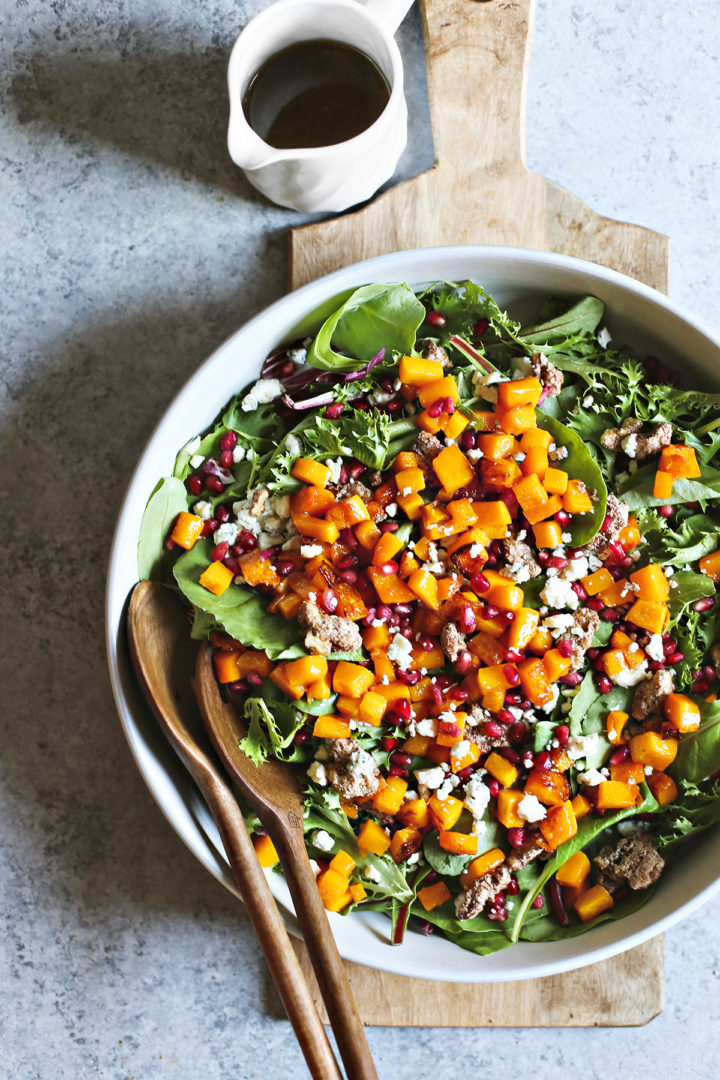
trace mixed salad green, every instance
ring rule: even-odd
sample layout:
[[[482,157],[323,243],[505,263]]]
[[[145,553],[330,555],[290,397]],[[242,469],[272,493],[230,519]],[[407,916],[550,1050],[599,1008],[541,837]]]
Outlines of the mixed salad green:
[[[179,450],[172,475],[161,480],[150,497],[139,534],[138,574],[180,592],[192,612],[192,636],[214,642],[219,681],[249,722],[242,749],[257,763],[274,756],[307,776],[305,835],[327,907],[345,912],[370,908],[390,916],[392,943],[399,943],[408,924],[484,955],[521,941],[555,941],[635,910],[651,895],[664,861],[720,818],[719,608],[716,597],[720,535],[720,395],[683,388],[661,361],[615,346],[604,326],[604,306],[597,298],[550,299],[528,327],[510,318],[478,284],[439,283],[417,294],[406,284],[373,284],[353,291],[310,337],[278,347],[265,361],[260,381],[233,397],[211,428]],[[567,511],[559,493],[555,515],[534,521],[522,481],[543,479],[547,469],[590,499],[585,510]],[[461,503],[470,529],[483,527],[482,503],[507,508],[507,528],[458,549],[431,530]],[[659,569],[668,599],[648,600],[662,626],[633,622],[631,604],[646,600],[631,576],[647,567]],[[670,446],[693,451],[697,475],[675,475],[663,497],[655,495],[661,454]],[[445,396],[432,399],[406,377],[409,359],[426,359]],[[509,413],[507,382],[539,389],[528,416]],[[487,601],[500,576],[523,592],[514,608]],[[588,858],[577,887],[556,874],[580,851]],[[520,612],[537,635],[514,647],[507,642]],[[491,462],[488,438],[510,428],[511,447]],[[528,453],[544,443],[548,453],[537,473],[527,471]],[[673,757],[667,764],[644,755],[649,736]],[[531,682],[550,652],[557,668],[543,668],[550,697]],[[394,538],[392,551],[382,563],[373,555],[382,537]],[[614,806],[615,782],[631,792],[632,804]],[[611,579],[598,594],[587,583],[604,571]],[[497,668],[501,697],[481,680]],[[582,906],[592,888],[603,902]],[[549,828],[562,809],[564,832]],[[543,796],[548,775],[560,791]],[[379,720],[367,719],[381,697]],[[263,827],[247,815],[260,840]]]

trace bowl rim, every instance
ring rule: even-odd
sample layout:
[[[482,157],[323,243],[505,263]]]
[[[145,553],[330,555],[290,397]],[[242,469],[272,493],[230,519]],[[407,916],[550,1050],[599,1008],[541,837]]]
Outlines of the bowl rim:
[[[197,841],[186,834],[152,774],[127,688],[127,678],[133,679],[124,650],[124,611],[128,600],[122,581],[122,562],[127,556],[124,546],[121,550],[123,525],[144,463],[163,426],[182,400],[201,384],[209,368],[216,366],[241,338],[279,312],[296,309],[299,316],[312,310],[307,300],[316,298],[315,308],[346,290],[370,281],[413,280],[412,275],[384,271],[389,267],[423,261],[485,262],[487,275],[502,265],[516,262],[526,269],[550,268],[583,276],[590,282],[603,283],[648,302],[681,322],[716,352],[720,369],[720,335],[700,319],[658,291],[619,272],[585,260],[535,249],[469,244],[416,248],[377,256],[331,272],[283,296],[261,310],[214,349],[176,393],[156,423],[136,463],[123,496],[113,536],[107,569],[105,626],[107,658],[114,699],[129,748],[145,784],[171,827],[203,866],[230,891],[239,896],[222,851],[205,832]],[[480,957],[437,937],[463,957],[471,957],[475,967],[460,963],[455,967],[415,962],[410,969],[401,963],[403,950],[386,948],[368,961],[367,941],[342,939],[338,944],[345,959],[394,974],[439,981],[476,982],[504,982],[542,977],[582,968],[636,947],[687,917],[720,892],[720,874],[692,896],[653,921],[618,937],[571,954],[552,957],[552,946],[591,940],[584,935],[551,943],[521,943],[488,957]],[[300,937],[285,883],[277,874],[269,877],[289,930]],[[531,959],[528,964],[494,962],[490,968],[486,963],[494,958],[517,957],[522,952]],[[646,910],[645,905],[636,912],[604,927],[628,925]],[[330,915],[330,923],[337,931],[346,920],[338,915]],[[539,286],[526,285],[525,292],[540,292]],[[546,958],[534,955],[538,949],[548,952]],[[463,276],[478,278],[477,269]],[[384,925],[384,916],[373,915]],[[176,795],[182,793],[169,781]],[[372,921],[371,913],[360,917]],[[195,786],[187,773],[188,785]]]

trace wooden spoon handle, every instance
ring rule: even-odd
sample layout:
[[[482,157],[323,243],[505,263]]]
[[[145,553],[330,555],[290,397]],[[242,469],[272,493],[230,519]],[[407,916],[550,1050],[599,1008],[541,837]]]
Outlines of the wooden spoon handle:
[[[256,854],[241,812],[231,790],[214,777],[207,778],[203,786],[206,800],[219,831],[235,880],[264,953],[266,960],[312,1076],[316,1080],[342,1080],[342,1076],[311,996],[310,991]]]
[[[307,948],[323,999],[349,1080],[378,1080],[364,1030],[328,920],[309,861],[303,838],[302,822],[294,820],[277,823],[271,829]]]

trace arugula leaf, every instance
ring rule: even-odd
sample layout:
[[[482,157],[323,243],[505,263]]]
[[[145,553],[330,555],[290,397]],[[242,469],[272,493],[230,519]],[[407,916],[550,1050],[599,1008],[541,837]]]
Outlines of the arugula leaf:
[[[658,848],[665,857],[672,854],[690,837],[720,822],[720,778],[712,782],[708,782],[701,786],[687,780],[680,780],[680,797],[673,803],[667,805],[662,820],[662,829],[657,838]]]
[[[400,904],[408,902],[413,894],[408,882],[402,864],[396,864],[390,856],[362,855],[359,850],[356,836],[341,806],[339,797],[334,789],[312,789],[305,794],[304,828],[306,841],[313,850],[312,833],[317,830],[327,831],[334,840],[333,854],[342,848],[353,857],[360,870],[360,878],[370,898],[374,900],[391,899]],[[379,881],[365,877],[363,871],[370,866],[376,871]],[[317,854],[325,859],[329,853],[317,850]]]
[[[549,879],[570,856],[582,849],[604,831],[623,820],[641,813],[655,812],[660,808],[646,785],[641,784],[643,799],[639,806],[619,810],[600,819],[590,816],[582,818],[578,824],[578,830],[575,836],[558,847],[553,857],[546,862],[536,882],[523,899],[515,915],[510,932],[511,941],[515,942],[519,939],[525,918],[535,898]]]
[[[718,543],[716,522],[706,514],[694,514],[686,518],[675,527],[659,516],[656,511],[646,509],[638,513],[638,524],[643,537],[646,551],[651,561],[673,566],[684,565],[695,561],[714,550]]]
[[[410,353],[414,347],[416,333],[425,316],[425,309],[407,284],[368,284],[356,290],[323,324],[308,351],[307,360],[312,366],[325,370],[338,370],[351,371],[366,363],[383,348],[402,353]]]
[[[201,540],[179,558],[173,569],[175,579],[182,592],[193,606],[212,616],[216,624],[241,643],[265,651],[272,660],[301,656],[305,654],[296,620],[286,621],[281,615],[268,613],[264,601],[256,591],[242,585],[232,585],[220,596],[216,596],[198,583],[201,575],[210,563],[212,547],[209,540]]]
[[[294,737],[305,721],[302,713],[297,713],[287,702],[273,703],[272,712],[264,698],[255,696],[247,698],[245,702],[245,716],[248,721],[247,735],[239,744],[240,750],[250,758],[256,766],[272,756],[282,761],[292,761],[298,758],[293,742]],[[292,749],[286,753],[288,747]]]
[[[414,442],[418,432],[417,426],[412,419],[391,420],[388,414],[378,411],[368,412],[352,409],[343,414],[338,420],[329,420],[321,416],[315,417],[315,423],[304,430],[303,437],[311,456],[317,460],[325,460],[339,456],[355,458],[372,469],[384,469],[387,462]]]
[[[582,515],[574,515],[570,527],[573,547],[583,547],[593,538],[600,528],[606,514],[607,498],[607,489],[601,471],[578,434],[558,420],[544,414],[539,408],[536,413],[538,426],[549,432],[557,446],[566,448],[568,452],[567,457],[559,464],[570,477],[584,482],[589,492],[596,494],[593,504],[593,511]]]
[[[577,335],[593,335],[602,320],[605,310],[605,304],[595,296],[585,296],[566,309],[565,305],[566,301],[549,301],[540,314],[540,322],[527,328],[523,328],[520,337],[526,344],[541,345],[559,344]]]
[[[140,580],[168,581],[172,557],[164,545],[171,527],[179,513],[188,509],[187,492],[183,483],[174,476],[160,481],[151,495],[143,514],[138,541],[138,574]]]
[[[700,727],[697,731],[685,734],[679,741],[677,756],[666,771],[674,779],[679,782],[683,780],[696,784],[720,769],[720,701],[710,703],[696,698],[696,703],[700,706],[702,721]]]

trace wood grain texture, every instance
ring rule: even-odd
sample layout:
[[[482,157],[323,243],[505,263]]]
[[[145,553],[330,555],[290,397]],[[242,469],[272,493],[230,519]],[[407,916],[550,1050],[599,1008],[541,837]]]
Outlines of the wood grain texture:
[[[601,217],[570,192],[530,171],[525,164],[525,96],[535,0],[419,0],[423,18],[430,111],[436,154],[432,169],[393,188],[357,211],[290,231],[288,254],[288,289],[293,289],[347,264],[392,251],[449,244],[496,244],[550,250],[589,260],[622,272],[667,293],[669,281],[669,239],[645,228]],[[347,964],[348,978],[366,1024],[381,1026],[515,1027],[588,1026],[632,1026],[646,1023],[664,1007],[664,942],[659,938],[595,966],[541,980],[503,984],[434,983],[431,995],[427,983]],[[301,942],[297,947],[305,971],[310,970]]]
[[[646,1024],[664,1009],[664,937],[658,936],[645,944],[606,961],[568,973],[534,980],[489,984],[431,982],[383,973],[352,963],[345,963],[349,981],[366,1025],[383,1027],[553,1027],[638,1026]],[[324,1016],[319,992],[312,978],[312,970],[302,943],[294,940],[297,953],[322,1017]]]

